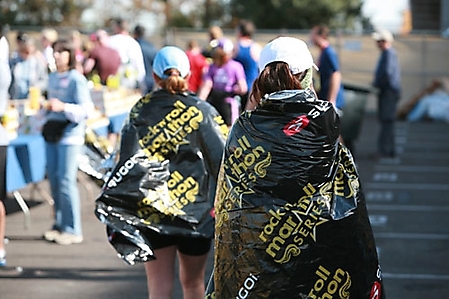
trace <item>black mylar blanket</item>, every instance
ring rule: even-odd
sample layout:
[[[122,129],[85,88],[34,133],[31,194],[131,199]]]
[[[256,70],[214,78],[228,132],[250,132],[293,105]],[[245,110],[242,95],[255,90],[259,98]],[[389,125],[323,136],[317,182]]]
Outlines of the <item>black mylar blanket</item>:
[[[172,96],[163,90],[158,90],[140,99],[130,111],[129,118],[121,132],[121,141],[118,161],[111,173],[96,201],[95,213],[99,220],[107,225],[108,238],[120,257],[130,264],[152,260],[154,256],[148,232],[153,231],[161,234],[211,238],[214,233],[214,217],[213,206],[218,172],[228,128],[216,110],[206,102],[189,93]]]
[[[215,259],[213,272],[205,298],[225,299],[234,298],[317,298],[384,298],[381,275],[374,239],[356,166],[351,153],[338,141],[340,122],[330,102],[317,100],[312,90],[277,92],[266,97],[255,111],[243,113],[232,127],[226,145],[219,177],[216,201]]]

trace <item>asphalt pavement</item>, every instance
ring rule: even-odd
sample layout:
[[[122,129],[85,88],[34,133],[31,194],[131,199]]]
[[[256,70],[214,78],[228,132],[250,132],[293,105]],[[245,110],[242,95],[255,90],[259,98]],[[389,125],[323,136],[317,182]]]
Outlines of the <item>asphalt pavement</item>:
[[[416,123],[398,122],[396,129],[397,135],[398,157],[391,159],[372,160],[369,156],[375,152],[378,126],[374,113],[367,113],[363,121],[359,138],[355,142],[355,158],[357,162],[380,257],[387,297],[393,299],[447,298],[449,293],[449,208],[447,196],[449,189],[449,123],[423,121]],[[85,241],[80,245],[62,246],[46,242],[41,237],[43,232],[51,227],[51,207],[39,191],[48,192],[49,188],[47,180],[40,183],[37,188],[29,186],[20,191],[30,208],[30,225],[26,227],[25,216],[11,194],[7,199],[6,235],[8,240],[6,245],[8,266],[0,270],[0,299],[47,298],[143,299],[148,298],[143,264],[129,266],[116,256],[115,250],[110,246],[106,238],[105,227],[94,216],[94,200],[100,188],[81,174],[79,186],[82,198],[82,216]],[[182,298],[178,280],[176,282],[175,299]],[[206,277],[210,275],[212,264],[211,254]]]

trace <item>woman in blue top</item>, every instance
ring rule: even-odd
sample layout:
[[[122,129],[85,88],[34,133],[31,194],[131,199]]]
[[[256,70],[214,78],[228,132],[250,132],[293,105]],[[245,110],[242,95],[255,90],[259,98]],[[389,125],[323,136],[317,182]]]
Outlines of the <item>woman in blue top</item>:
[[[52,241],[62,245],[81,243],[83,239],[81,221],[79,191],[77,185],[77,172],[78,166],[77,157],[81,152],[84,143],[85,125],[88,114],[93,108],[92,102],[86,79],[76,68],[75,48],[66,40],[57,40],[53,46],[57,72],[49,74],[48,99],[45,105],[47,109],[47,122],[44,126],[43,134],[46,142],[47,173],[54,202],[55,217],[52,229],[44,233],[44,238],[48,241]],[[56,137],[58,128],[61,132],[61,137]],[[50,129],[51,134],[47,134],[46,127]]]

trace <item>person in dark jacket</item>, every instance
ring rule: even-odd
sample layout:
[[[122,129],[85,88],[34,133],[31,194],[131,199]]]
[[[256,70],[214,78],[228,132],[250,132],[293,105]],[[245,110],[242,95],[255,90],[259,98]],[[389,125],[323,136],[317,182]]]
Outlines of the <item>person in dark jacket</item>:
[[[152,67],[153,61],[157,51],[156,47],[150,42],[145,39],[145,29],[142,25],[137,25],[134,29],[133,35],[136,40],[139,44],[142,52],[146,74],[145,75],[145,86],[146,88],[145,93],[150,93],[153,89],[155,84],[153,76]]]
[[[187,78],[190,72],[189,60],[184,51],[175,46],[165,46],[155,56],[153,67],[153,74],[156,84],[160,87],[139,100],[132,109],[121,133],[120,158],[96,203],[96,216],[107,225],[109,240],[121,257],[128,263],[145,262],[149,298],[171,298],[173,290],[175,261],[178,256],[180,280],[185,298],[203,298],[206,261],[210,250],[214,227],[213,204],[218,173],[227,131],[227,127],[218,112],[209,104],[199,98],[188,90]]]
[[[396,153],[394,127],[396,119],[396,115],[397,105],[400,99],[401,91],[401,79],[399,59],[396,51],[392,45],[394,38],[390,31],[382,30],[371,34],[381,52],[376,68],[374,76],[374,80],[372,85],[378,89],[378,118],[380,125],[380,131],[378,137],[378,152],[374,155],[377,157],[395,157]]]

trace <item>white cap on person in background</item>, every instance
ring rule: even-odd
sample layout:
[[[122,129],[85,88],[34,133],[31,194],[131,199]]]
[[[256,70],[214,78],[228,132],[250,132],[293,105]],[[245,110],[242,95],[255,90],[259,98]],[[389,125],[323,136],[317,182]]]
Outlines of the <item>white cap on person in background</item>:
[[[219,38],[221,39],[214,40],[210,42],[210,44],[213,49],[217,48],[221,48],[225,53],[229,55],[233,53],[234,48],[234,44],[233,43],[230,39],[226,38]]]
[[[185,78],[189,74],[190,70],[190,65],[189,60],[185,52],[181,49],[175,46],[166,46],[159,50],[154,59],[153,64],[153,71],[159,78],[164,79],[170,75],[164,74],[167,70],[171,69],[175,69],[179,71],[181,77]]]
[[[267,65],[273,62],[283,62],[288,64],[289,68],[293,74],[298,74],[312,67],[318,70],[318,68],[313,61],[312,55],[308,48],[307,44],[303,41],[299,39],[291,37],[278,37],[267,44],[261,51],[259,61],[259,72],[262,72]]]
[[[394,39],[393,35],[390,31],[386,30],[380,30],[373,33],[372,34],[372,38],[377,41],[383,41],[392,42]]]

